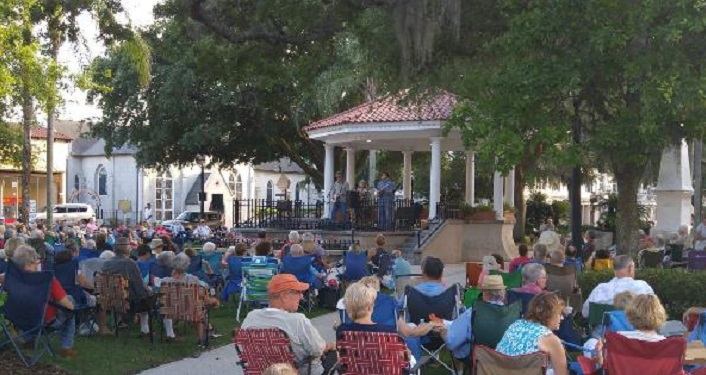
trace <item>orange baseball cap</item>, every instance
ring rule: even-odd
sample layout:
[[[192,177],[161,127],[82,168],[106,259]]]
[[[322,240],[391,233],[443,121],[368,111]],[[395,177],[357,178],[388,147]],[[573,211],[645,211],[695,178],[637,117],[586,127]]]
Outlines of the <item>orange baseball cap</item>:
[[[284,291],[291,290],[301,291],[303,292],[309,290],[309,284],[305,283],[299,282],[295,276],[291,274],[276,274],[271,280],[268,285],[268,294],[276,294]]]

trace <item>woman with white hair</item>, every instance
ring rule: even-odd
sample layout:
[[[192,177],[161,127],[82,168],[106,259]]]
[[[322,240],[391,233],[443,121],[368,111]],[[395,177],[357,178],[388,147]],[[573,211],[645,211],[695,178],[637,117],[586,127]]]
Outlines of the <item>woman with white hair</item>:
[[[281,260],[290,253],[291,249],[291,245],[296,244],[301,244],[301,237],[298,231],[294,230],[289,232],[287,241],[280,250],[278,256]]]
[[[161,284],[173,282],[178,282],[190,285],[200,285],[200,287],[207,289],[209,288],[208,284],[202,281],[196,276],[186,273],[191,261],[188,255],[183,252],[173,257],[171,264],[173,268],[172,275],[161,280]],[[173,323],[171,319],[164,319],[165,333],[168,341],[175,341],[176,337],[173,328]],[[205,327],[206,329],[204,322],[198,322],[196,326],[199,340],[199,344],[205,342]],[[217,307],[219,303],[218,299],[209,296],[205,304],[210,307]],[[161,254],[167,253],[166,251]]]
[[[306,254],[314,256],[314,263],[318,270],[322,272],[329,268],[328,264],[325,260],[325,256],[326,254],[324,248],[315,242],[315,236],[310,232],[305,232],[301,237],[301,245],[303,249]]]

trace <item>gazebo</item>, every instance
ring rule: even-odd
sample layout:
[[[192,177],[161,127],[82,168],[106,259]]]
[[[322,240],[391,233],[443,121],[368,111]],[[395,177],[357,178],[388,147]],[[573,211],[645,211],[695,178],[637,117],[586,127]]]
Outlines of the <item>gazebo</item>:
[[[459,132],[456,128],[444,135],[443,129],[445,121],[449,119],[458,100],[456,96],[443,90],[436,94],[425,97],[421,100],[406,100],[405,93],[387,96],[375,101],[368,102],[308,125],[303,129],[310,138],[324,142],[325,151],[324,188],[325,194],[331,190],[334,180],[334,147],[343,147],[346,151],[346,179],[353,188],[355,177],[355,151],[368,150],[371,165],[375,164],[377,150],[398,151],[403,152],[403,197],[411,200],[412,188],[411,177],[413,152],[431,151],[428,219],[437,218],[437,205],[440,201],[441,183],[441,152],[456,151],[466,152],[465,179],[465,202],[474,206],[474,190],[475,156],[473,151],[465,149]],[[498,172],[494,173],[494,194],[493,201],[497,219],[503,220],[503,201],[513,205],[514,173],[510,172],[506,178]],[[329,203],[326,201],[323,217],[327,218],[330,213]]]

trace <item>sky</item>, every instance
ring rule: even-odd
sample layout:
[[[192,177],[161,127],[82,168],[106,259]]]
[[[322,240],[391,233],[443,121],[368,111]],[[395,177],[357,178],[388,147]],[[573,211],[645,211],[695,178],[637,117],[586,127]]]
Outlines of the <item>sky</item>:
[[[83,68],[90,63],[92,59],[105,53],[105,47],[97,39],[98,30],[96,22],[87,13],[79,17],[78,21],[82,31],[83,40],[78,44],[65,43],[59,51],[59,62],[67,68],[67,78],[65,82],[67,86],[63,91],[64,105],[60,110],[58,118],[64,120],[86,120],[97,119],[102,115],[100,109],[93,105],[86,103],[86,93],[72,85],[71,78],[81,72]],[[154,21],[152,8],[160,0],[122,0],[125,15],[120,15],[119,20],[129,22],[136,28],[147,26]]]

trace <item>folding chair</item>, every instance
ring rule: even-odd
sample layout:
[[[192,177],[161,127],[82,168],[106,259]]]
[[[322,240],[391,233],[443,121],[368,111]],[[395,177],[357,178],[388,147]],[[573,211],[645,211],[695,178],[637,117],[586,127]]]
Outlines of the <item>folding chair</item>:
[[[410,354],[404,341],[398,334],[386,332],[373,332],[345,331],[337,338],[336,344],[339,357],[338,373],[342,375],[388,375],[421,374],[420,369],[424,363],[420,361],[412,367]]]
[[[97,298],[97,302],[106,313],[110,310],[116,337],[118,337],[120,317],[128,314],[130,310],[129,295],[129,287],[128,280],[120,274],[115,274],[97,273],[95,278]],[[150,330],[150,335],[152,334],[152,330]]]
[[[78,258],[79,262],[83,261],[84,260],[92,258],[98,258],[101,252],[96,250],[84,248],[79,249],[79,254]]]
[[[215,288],[218,294],[224,288],[225,276],[221,264],[223,253],[216,251],[205,253],[199,254],[203,257],[201,258],[208,263],[213,273],[212,275],[207,275],[208,279],[208,282],[211,287]]]
[[[480,274],[482,271],[482,263],[476,262],[466,262],[466,287],[474,287],[478,286],[478,281]]]
[[[236,329],[234,335],[234,344],[239,360],[237,364],[241,366],[245,375],[260,375],[266,369],[273,364],[280,363],[287,363],[297,368],[297,366],[291,345],[290,340],[284,331],[276,328],[258,329],[251,328],[247,329]]]
[[[160,264],[155,261],[150,267],[149,276],[149,285],[154,286],[154,278],[164,278],[168,277],[172,275],[172,268],[165,266]]]
[[[472,307],[475,302],[480,299],[482,295],[482,291],[476,287],[470,287],[465,290],[463,296],[463,305],[467,308]]]
[[[546,373],[548,362],[548,358],[546,354],[539,352],[518,356],[507,356],[482,345],[476,345],[473,349],[473,374],[478,375],[542,375]]]
[[[187,269],[187,273],[191,274],[197,277],[201,280],[208,283],[209,279],[207,278],[205,273],[203,270],[203,260],[202,256],[198,255],[194,255],[194,256],[190,258],[190,263]]]
[[[706,251],[701,251],[693,250],[688,253],[687,264],[687,269],[691,271],[696,270],[702,270],[706,269]]]
[[[680,244],[667,244],[665,248],[666,251],[670,257],[670,265],[672,268],[677,267],[684,267],[686,264],[683,259],[684,245]]]
[[[314,259],[312,256],[300,256],[296,257],[288,255],[284,257],[280,273],[285,273],[294,275],[299,281],[309,284],[309,290],[305,292],[302,302],[302,306],[310,313],[316,302],[315,290],[321,288],[321,283],[311,271]]]
[[[355,282],[361,279],[361,278],[369,275],[367,267],[368,258],[367,253],[363,252],[357,253],[353,251],[347,251],[344,256],[344,260],[345,270],[342,276],[342,279],[347,282]]]
[[[164,319],[170,319],[175,322],[180,321],[196,324],[204,324],[205,337],[202,344],[208,348],[208,338],[207,329],[209,322],[209,316],[207,307],[208,291],[199,284],[188,284],[181,282],[167,282],[160,285],[160,313]]]
[[[48,332],[46,328],[45,313],[50,296],[50,287],[53,277],[52,273],[47,271],[30,273],[20,270],[9,261],[5,277],[5,283],[3,287],[7,294],[4,305],[0,307],[0,323],[5,339],[0,342],[0,349],[8,344],[12,346],[24,364],[29,368],[37,363],[46,352],[54,355],[48,340]],[[22,350],[20,346],[22,342],[34,340],[32,356],[26,355]]]
[[[436,296],[429,296],[422,293],[414,287],[406,286],[403,304],[405,315],[405,321],[417,324],[422,321],[428,321],[431,314],[437,315],[436,317],[447,320],[452,320],[459,316],[460,310],[460,285],[454,284],[448,288],[442,293]],[[421,349],[431,357],[430,360],[436,361],[453,374],[455,373],[455,365],[452,360],[451,366],[443,362],[440,357],[442,351],[446,349],[446,345],[441,337],[433,331],[422,339]],[[429,340],[425,344],[425,339]]]
[[[611,311],[616,310],[615,306],[607,304],[602,304],[590,302],[589,305],[589,314],[588,318],[589,328],[591,332],[595,331],[599,336],[603,335],[605,320],[605,313]],[[596,331],[597,327],[600,330]]]
[[[73,298],[74,304],[74,312],[76,315],[76,322],[79,327],[83,324],[87,324],[89,328],[88,334],[96,334],[95,328],[97,325],[96,308],[88,305],[88,300],[85,291],[78,284],[76,280],[79,266],[77,260],[73,260],[60,264],[56,264],[54,268],[54,275],[66,292]]]
[[[221,301],[227,302],[232,294],[236,294],[241,292],[242,276],[242,269],[244,262],[243,257],[235,256],[230,256],[228,259],[228,269],[226,277],[226,282],[223,289],[221,293]]]
[[[628,338],[613,332],[608,332],[605,336],[606,340],[604,349],[605,353],[604,366],[610,375],[631,375],[635,374],[646,375],[680,375],[685,374],[683,369],[686,346],[686,340],[682,337],[671,337],[658,342],[649,342]]]
[[[688,328],[691,332],[689,336],[689,341],[701,340],[706,346],[706,311],[698,315],[693,325],[688,325]]]
[[[382,293],[378,293],[374,302],[373,311],[371,319],[374,323],[395,327],[397,320],[397,302],[389,295]],[[345,309],[339,309],[339,317],[342,324],[352,320],[346,313]]]
[[[526,313],[529,303],[535,295],[530,293],[526,293],[511,289],[507,291],[507,295],[508,305],[518,301],[520,302],[522,307],[521,310],[522,317]]]
[[[236,320],[240,323],[240,315],[243,304],[253,305],[254,304],[266,305],[268,302],[267,286],[272,277],[277,273],[277,267],[266,261],[260,261],[256,260],[249,263],[244,264],[241,270],[243,278],[240,296],[236,314]]]
[[[579,311],[582,307],[583,302],[581,292],[578,288],[576,268],[572,267],[560,267],[548,264],[544,266],[547,274],[547,290],[554,291],[565,301],[567,301],[568,306],[572,307],[574,311]]]
[[[498,271],[490,271],[490,275],[499,275],[502,277],[504,285],[508,288],[518,288],[522,286],[522,276],[521,271],[517,270],[519,271],[511,272],[507,273]]]
[[[502,338],[505,332],[510,325],[521,317],[522,304],[517,302],[504,306],[495,305],[482,301],[477,301],[473,306],[472,328],[474,344],[481,345],[494,349]]]

